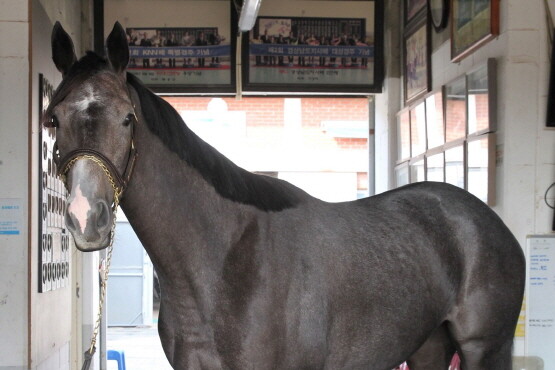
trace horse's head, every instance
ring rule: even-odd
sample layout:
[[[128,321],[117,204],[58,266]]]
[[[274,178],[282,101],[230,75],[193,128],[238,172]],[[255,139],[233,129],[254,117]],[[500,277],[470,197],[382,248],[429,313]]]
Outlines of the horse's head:
[[[129,52],[124,29],[117,22],[107,40],[107,60],[90,52],[78,61],[76,57],[72,40],[59,23],[55,24],[52,35],[52,54],[54,63],[63,76],[63,80],[55,92],[45,116],[44,123],[46,127],[55,127],[58,153],[54,153],[58,168],[58,173],[63,176],[69,195],[66,216],[66,226],[73,236],[77,247],[83,251],[93,251],[107,247],[111,238],[111,231],[114,220],[114,210],[133,166],[134,155],[133,140],[133,128],[136,118],[134,108],[126,82],[125,71],[129,58]]]

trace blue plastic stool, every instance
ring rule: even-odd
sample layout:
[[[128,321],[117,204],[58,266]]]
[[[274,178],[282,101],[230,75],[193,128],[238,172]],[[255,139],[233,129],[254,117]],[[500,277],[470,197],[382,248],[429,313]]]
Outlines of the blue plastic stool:
[[[124,351],[112,350],[108,350],[107,353],[107,360],[113,360],[117,361],[118,365],[118,370],[126,370],[125,360],[125,356]]]

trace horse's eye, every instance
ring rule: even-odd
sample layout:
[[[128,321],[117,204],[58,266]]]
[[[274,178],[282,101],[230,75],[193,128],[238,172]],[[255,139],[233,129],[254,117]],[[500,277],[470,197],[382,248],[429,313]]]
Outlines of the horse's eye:
[[[134,118],[134,114],[132,113],[131,113],[127,115],[124,120],[123,124],[126,126],[130,124],[132,122]]]
[[[58,128],[59,126],[59,122],[57,117],[55,116],[57,115],[53,115],[51,118],[51,119],[48,126],[52,128]]]

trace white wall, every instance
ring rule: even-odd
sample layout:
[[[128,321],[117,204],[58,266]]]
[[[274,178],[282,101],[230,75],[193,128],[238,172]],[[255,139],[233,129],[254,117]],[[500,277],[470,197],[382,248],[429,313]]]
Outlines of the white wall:
[[[399,16],[405,0],[387,0],[384,5],[385,18],[384,23],[384,65],[385,75],[383,93],[375,96],[375,193],[379,194],[394,187],[393,174],[393,169],[396,159],[396,114],[401,108],[401,91],[402,80],[400,74],[400,63],[402,59],[400,37],[403,18]]]
[[[79,26],[82,22],[81,3],[87,3],[87,0],[76,1],[0,0],[0,122],[0,201],[8,199],[21,205],[20,235],[0,235],[0,330],[0,369],[69,369],[72,322],[72,286],[49,293],[38,293],[38,120],[38,74],[43,73],[54,86],[60,81],[60,76],[51,62],[50,49],[50,34],[53,22],[63,15],[67,22],[64,26],[75,37],[76,49],[80,50],[83,33]],[[47,11],[42,8],[41,3],[45,3]],[[72,271],[81,269],[73,265]]]
[[[545,205],[543,198],[545,191],[555,179],[555,130],[545,128],[545,121],[550,64],[544,1],[500,0],[501,13],[500,18],[501,24],[500,35],[457,64],[451,62],[448,28],[440,34],[433,34],[434,50],[432,56],[432,82],[434,90],[484,63],[489,58],[496,58],[498,67],[498,109],[496,188],[497,197],[494,209],[509,227],[524,248],[526,235],[550,233],[554,212]],[[516,338],[515,343],[515,355],[524,355],[524,338]],[[382,126],[382,132],[395,132],[395,117],[388,116],[389,126]],[[385,190],[386,186],[393,187],[382,179],[378,189]],[[395,159],[392,155],[389,164],[389,171],[393,170]],[[379,150],[388,152],[385,146],[387,141],[383,139]],[[555,192],[551,192],[549,200],[553,205]],[[549,0],[551,7],[555,12],[555,0]],[[392,101],[385,100],[384,104],[395,105]],[[386,56],[390,53],[386,45]],[[402,78],[398,83],[402,86]]]
[[[30,230],[30,278],[29,282],[30,320],[30,368],[39,370],[80,368],[82,346],[81,339],[83,320],[81,301],[92,303],[82,297],[92,299],[92,290],[87,292],[83,289],[82,274],[82,255],[75,248],[71,248],[70,266],[71,270],[69,285],[64,288],[44,293],[38,293],[38,225],[36,221],[38,217],[38,166],[39,131],[38,98],[38,77],[41,72],[55,88],[61,80],[61,75],[56,69],[51,58],[50,36],[54,22],[59,20],[72,39],[78,56],[82,56],[82,50],[92,48],[90,2],[85,0],[78,1],[72,0],[54,1],[42,0],[32,0],[32,34],[31,97],[30,103],[31,121],[31,171],[30,196],[32,200]],[[91,313],[89,321],[95,320]]]
[[[27,363],[28,313],[27,297],[28,287],[28,270],[27,266],[28,246],[27,222],[28,216],[27,188],[28,180],[28,113],[29,55],[28,44],[29,28],[28,5],[26,1],[2,0],[0,4],[0,83],[0,199],[17,199],[21,206],[20,235],[0,235],[0,321],[0,369],[4,367],[25,368]]]
[[[555,130],[545,128],[545,121],[549,68],[547,34],[543,1],[506,0],[501,2],[501,29],[500,36],[493,40],[459,63],[450,63],[450,40],[444,43],[432,54],[433,88],[438,87],[486,62],[487,58],[496,58],[498,62],[498,140],[497,149],[499,161],[497,165],[497,204],[494,208],[511,229],[523,246],[527,234],[550,232],[553,213],[543,202],[543,196],[547,188],[555,179]]]

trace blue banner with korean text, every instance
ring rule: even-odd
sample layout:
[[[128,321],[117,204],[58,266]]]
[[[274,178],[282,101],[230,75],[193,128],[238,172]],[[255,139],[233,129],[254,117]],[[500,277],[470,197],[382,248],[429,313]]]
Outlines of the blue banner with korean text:
[[[180,28],[126,28],[130,52],[130,61],[128,67],[129,72],[140,78],[145,84],[155,87],[167,87],[202,86],[226,85],[232,86],[231,70],[232,64],[231,59],[232,51],[229,34],[230,30],[219,27],[184,27]]]
[[[230,45],[220,45],[216,46],[192,46],[184,47],[186,46],[170,47],[144,47],[130,46],[130,58],[167,58],[190,57],[221,57],[225,56],[229,57],[230,53]]]
[[[375,82],[376,33],[375,28],[375,2],[370,1],[359,4],[361,14],[367,14],[367,17],[355,18],[293,17],[283,16],[259,16],[253,28],[249,34],[248,47],[248,65],[247,72],[246,91],[251,86],[271,89],[278,91],[291,91],[291,86],[298,85],[297,90],[311,86],[324,85],[330,91],[349,90],[350,86],[357,88],[372,87]]]
[[[297,56],[336,57],[362,57],[369,58],[374,56],[374,50],[373,46],[322,46],[300,45],[259,44],[250,44],[250,54],[254,55]]]

